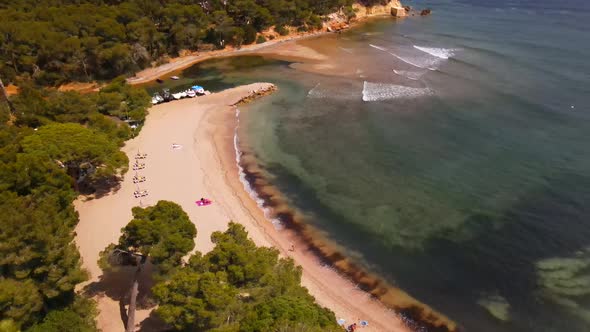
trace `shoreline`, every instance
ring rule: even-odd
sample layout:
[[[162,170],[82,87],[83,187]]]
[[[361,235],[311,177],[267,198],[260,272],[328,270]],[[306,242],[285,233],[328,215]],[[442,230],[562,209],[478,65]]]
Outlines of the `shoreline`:
[[[384,19],[393,16],[383,13],[376,13],[368,15],[361,16],[350,22],[349,27],[338,31],[331,32],[324,29],[308,32],[290,34],[285,36],[279,36],[273,39],[260,44],[253,44],[245,45],[239,48],[229,47],[219,50],[200,52],[197,51],[193,54],[171,58],[170,62],[159,66],[146,68],[138,72],[133,76],[126,79],[126,82],[131,85],[138,85],[147,84],[153,82],[157,79],[166,76],[168,77],[194,65],[201,62],[212,59],[244,55],[268,55],[274,58],[293,60],[314,60],[314,56],[309,54],[299,55],[294,55],[284,52],[272,50],[273,48],[283,44],[289,44],[301,40],[339,33],[356,27],[370,20],[377,19]]]
[[[300,242],[297,234],[287,229],[277,230],[249,194],[240,180],[234,145],[234,136],[237,123],[235,103],[252,100],[253,91],[269,90],[273,85],[265,82],[238,87],[195,99],[187,99],[152,107],[142,131],[136,138],[128,141],[122,150],[130,157],[130,165],[135,161],[133,157],[138,150],[148,154],[146,170],[137,171],[147,178],[147,182],[137,185],[132,182],[133,170],[126,175],[119,189],[103,197],[91,199],[80,197],[74,203],[81,219],[76,228],[76,242],[83,260],[83,267],[89,271],[91,277],[89,281],[79,286],[77,290],[97,299],[99,308],[98,325],[104,331],[123,331],[120,302],[125,296],[130,279],[106,280],[97,264],[98,253],[110,243],[117,241],[121,228],[131,220],[131,207],[139,205],[152,205],[161,200],[171,200],[181,205],[197,228],[196,250],[206,252],[212,249],[210,233],[226,229],[228,222],[233,220],[244,225],[255,243],[260,246],[272,246],[278,249],[283,257],[292,257],[303,270],[302,285],[307,287],[318,303],[334,311],[337,318],[344,318],[348,324],[361,319],[370,321],[370,326],[364,331],[409,331],[398,315],[334,270],[322,265],[315,253]],[[154,330],[150,316],[153,307],[136,311],[136,320],[143,330]],[[201,197],[211,198],[215,204],[205,208],[196,206],[193,201]],[[141,200],[135,199],[131,193],[138,187],[149,191],[149,196]],[[295,243],[296,249],[293,253],[288,250],[291,243]],[[181,144],[182,149],[171,149],[171,144]]]
[[[247,181],[243,185],[251,192],[252,200],[257,202],[259,209],[263,210],[266,219],[289,232],[297,245],[312,253],[316,260],[316,264],[332,269],[342,278],[346,279],[361,291],[377,301],[389,310],[393,310],[409,329],[415,331],[421,331],[446,332],[455,332],[459,330],[455,322],[426,304],[416,299],[403,290],[390,284],[380,276],[360,266],[346,254],[346,250],[334,241],[328,238],[324,232],[309,224],[303,215],[289,204],[285,196],[266,179],[260,169],[252,152],[243,148],[235,151],[240,155],[239,166],[241,173],[240,177]]]

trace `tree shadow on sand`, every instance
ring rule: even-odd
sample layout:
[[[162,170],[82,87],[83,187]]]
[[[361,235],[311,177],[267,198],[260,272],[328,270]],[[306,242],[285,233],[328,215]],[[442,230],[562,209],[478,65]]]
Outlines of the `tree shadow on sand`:
[[[86,183],[87,182],[83,182],[78,185],[78,190],[81,195],[85,195],[87,200],[98,199],[107,195],[118,192],[121,188],[121,184],[124,179],[114,176],[110,177],[102,178],[101,179]]]
[[[127,309],[130,299],[130,293],[137,267],[133,266],[122,266],[112,271],[106,271],[99,277],[99,281],[88,284],[83,290],[84,295],[91,297],[99,296],[106,296],[119,303],[120,317],[123,328],[127,323]],[[155,307],[155,302],[152,297],[151,289],[155,283],[152,277],[153,265],[148,262],[143,266],[143,270],[138,277],[139,292],[137,298],[137,309],[150,309]],[[145,330],[148,331],[155,331],[153,330]]]

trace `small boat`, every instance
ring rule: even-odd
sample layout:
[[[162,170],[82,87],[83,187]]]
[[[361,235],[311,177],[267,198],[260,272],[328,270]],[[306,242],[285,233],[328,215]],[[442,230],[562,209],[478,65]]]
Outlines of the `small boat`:
[[[173,93],[172,95],[175,100],[178,100],[182,98],[181,93]]]
[[[163,89],[162,92],[163,101],[166,102],[173,100],[173,98],[172,94],[171,94],[169,89]]]
[[[194,98],[192,97],[196,97],[196,92],[193,90],[187,90],[186,93],[187,93],[187,97]]]
[[[195,91],[196,94],[200,95],[204,95],[205,93],[205,91],[203,87],[196,85],[191,87],[191,90]]]
[[[177,80],[181,79],[177,76],[176,76],[169,77],[173,80]]]
[[[164,101],[164,100],[160,94],[156,93],[155,93],[152,98],[152,104],[155,104],[153,105],[160,103]]]

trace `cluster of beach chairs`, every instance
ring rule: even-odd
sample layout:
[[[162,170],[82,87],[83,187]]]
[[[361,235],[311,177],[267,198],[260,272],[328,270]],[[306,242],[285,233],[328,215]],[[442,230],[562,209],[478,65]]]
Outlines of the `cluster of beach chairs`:
[[[135,156],[135,163],[133,164],[133,168],[136,172],[133,178],[133,183],[137,184],[142,183],[146,181],[146,177],[138,174],[137,171],[145,168],[146,166],[145,162],[142,162],[147,158],[147,154],[142,153],[138,152]],[[148,196],[148,191],[139,189],[139,185],[134,193],[133,193],[135,198],[139,198],[143,197]]]

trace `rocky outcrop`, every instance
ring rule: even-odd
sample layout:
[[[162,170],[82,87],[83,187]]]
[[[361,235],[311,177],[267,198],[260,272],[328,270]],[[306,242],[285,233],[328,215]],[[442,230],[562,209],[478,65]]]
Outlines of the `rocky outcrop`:
[[[277,90],[277,88],[274,84],[270,84],[265,87],[261,87],[260,89],[250,91],[248,95],[242,98],[238,101],[231,105],[233,106],[237,106],[246,104],[254,100],[259,98],[270,94]]]
[[[369,16],[389,15],[393,15],[393,8],[396,8],[395,13],[396,13],[395,17],[401,17],[406,16],[406,13],[400,1],[398,0],[390,0],[387,4],[383,5],[377,5],[368,7],[358,3],[353,4],[353,9],[356,13],[356,17],[360,19]],[[401,9],[399,11],[397,9]],[[399,12],[399,16],[397,14]]]
[[[326,28],[327,31],[330,32],[336,32],[349,28],[349,24],[345,22],[341,21],[332,21],[334,22],[329,22],[329,23]]]
[[[391,15],[397,18],[407,16],[407,12],[405,8],[401,7],[391,7],[390,11]]]
[[[407,12],[404,8],[399,0],[391,0],[384,5],[380,5],[368,6],[364,5],[362,1],[356,1],[352,6],[352,12],[346,11],[341,9],[337,12],[329,14],[323,24],[324,31],[333,32],[337,32],[349,28],[351,23],[362,21],[368,17],[375,16],[381,16],[392,15],[395,17],[400,17],[407,16]]]

